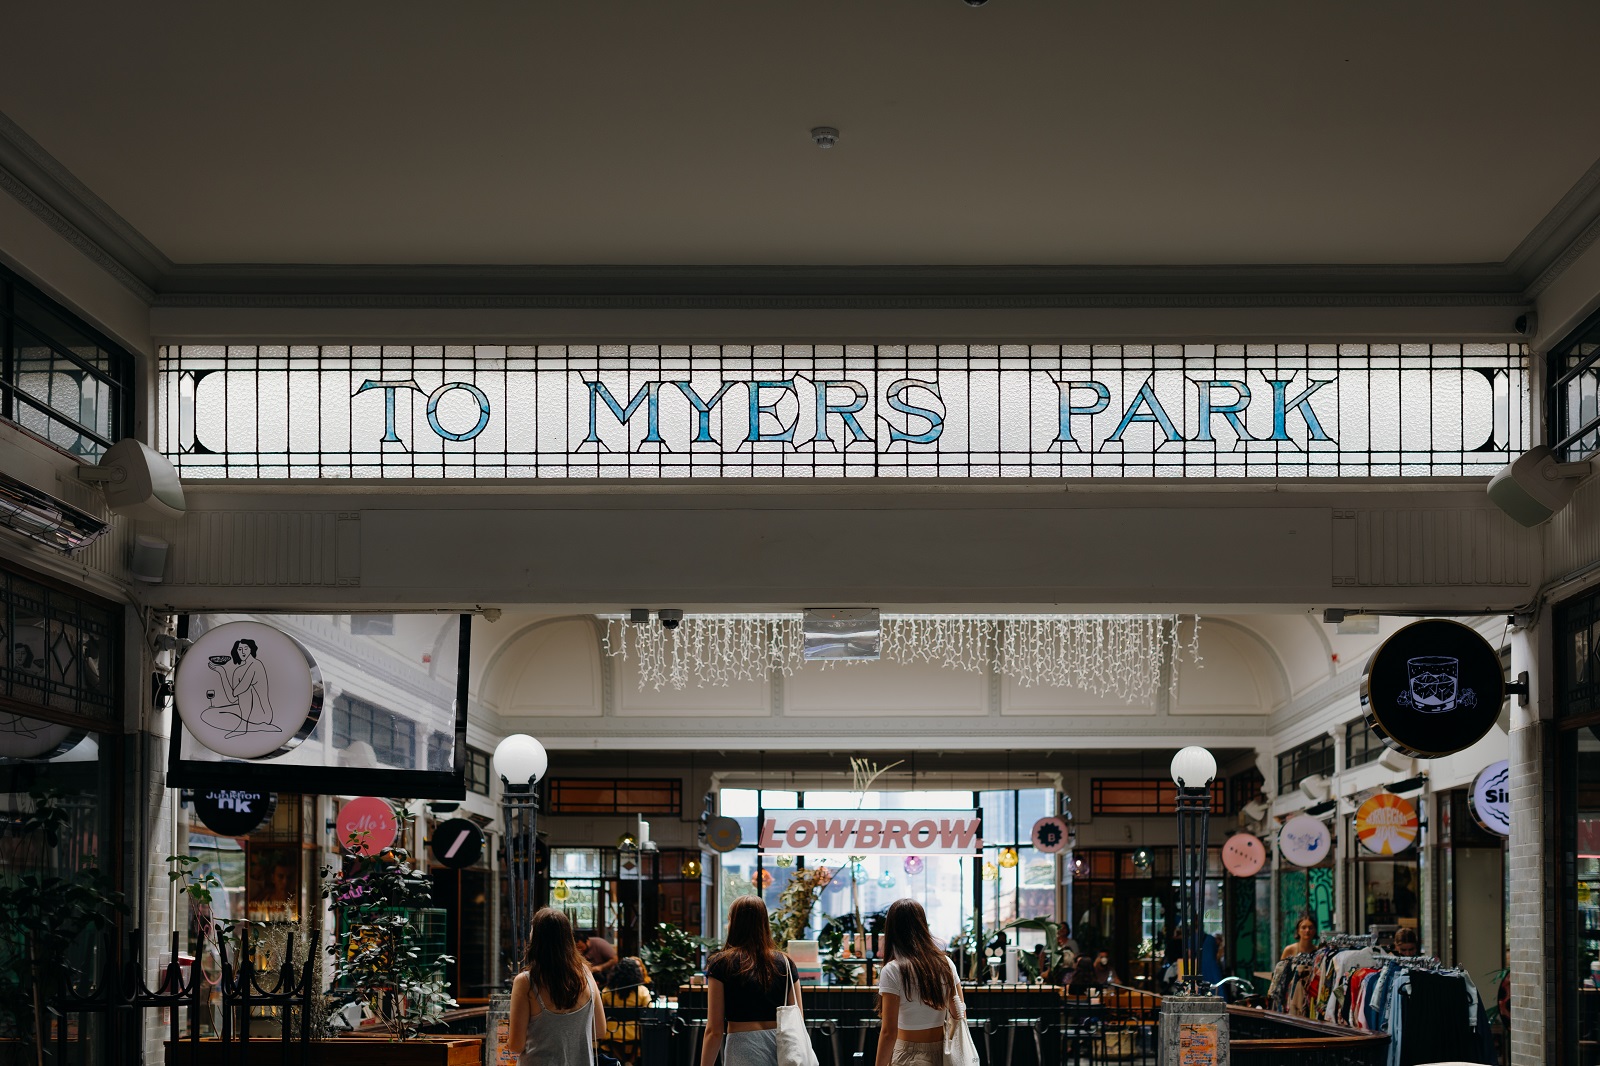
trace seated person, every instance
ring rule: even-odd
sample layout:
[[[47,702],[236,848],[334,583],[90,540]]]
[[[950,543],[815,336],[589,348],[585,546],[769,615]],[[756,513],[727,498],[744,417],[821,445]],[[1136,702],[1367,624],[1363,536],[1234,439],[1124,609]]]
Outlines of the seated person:
[[[599,1048],[626,1063],[637,1063],[640,1053],[639,1024],[638,1020],[618,1020],[612,1009],[628,1010],[649,1007],[653,997],[647,986],[649,979],[641,959],[631,956],[620,959],[612,969],[609,982],[601,994],[602,1005],[607,1009],[607,1033]]]
[[[599,936],[592,930],[582,930],[576,934],[577,948],[600,984],[606,983],[606,976],[617,961],[617,953],[614,946]]]

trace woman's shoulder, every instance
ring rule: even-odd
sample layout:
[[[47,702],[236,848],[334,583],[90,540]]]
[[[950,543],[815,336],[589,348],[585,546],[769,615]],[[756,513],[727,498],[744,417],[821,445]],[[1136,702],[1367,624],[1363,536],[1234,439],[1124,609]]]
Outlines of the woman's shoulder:
[[[530,980],[530,976],[528,971],[524,970],[516,974],[513,980],[513,991],[526,988]]]

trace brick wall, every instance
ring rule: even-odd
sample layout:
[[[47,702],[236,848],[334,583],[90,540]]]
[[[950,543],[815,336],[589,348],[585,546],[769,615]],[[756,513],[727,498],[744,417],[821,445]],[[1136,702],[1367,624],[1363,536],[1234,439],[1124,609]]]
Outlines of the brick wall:
[[[1510,865],[1509,940],[1511,975],[1511,1066],[1540,1066],[1555,1059],[1551,1051],[1554,1044],[1552,991],[1554,978],[1549,961],[1556,958],[1550,911],[1556,900],[1547,888],[1557,883],[1556,849],[1545,846],[1552,832],[1555,807],[1554,784],[1548,753],[1550,725],[1532,720],[1511,731],[1512,828],[1508,856]]]

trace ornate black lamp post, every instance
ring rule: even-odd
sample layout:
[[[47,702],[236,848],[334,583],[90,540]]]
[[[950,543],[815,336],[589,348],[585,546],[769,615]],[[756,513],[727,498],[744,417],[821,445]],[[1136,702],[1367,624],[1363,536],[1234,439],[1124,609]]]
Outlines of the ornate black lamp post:
[[[536,827],[538,808],[537,783],[548,769],[548,755],[540,742],[525,734],[514,734],[503,739],[493,753],[492,764],[503,785],[502,799],[508,879],[507,907],[514,950],[528,934],[535,907]]]
[[[1216,775],[1216,760],[1209,751],[1200,746],[1188,746],[1177,752],[1171,764],[1171,776],[1177,787],[1176,814],[1177,818],[1179,897],[1179,919],[1183,926],[1184,992],[1198,996],[1208,990],[1208,984],[1198,970],[1204,911],[1211,785]]]

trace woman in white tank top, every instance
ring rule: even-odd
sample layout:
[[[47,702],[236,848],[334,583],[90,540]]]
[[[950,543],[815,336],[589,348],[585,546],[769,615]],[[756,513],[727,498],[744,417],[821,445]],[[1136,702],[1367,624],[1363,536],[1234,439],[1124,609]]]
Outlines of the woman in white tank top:
[[[965,1014],[958,974],[948,957],[941,951],[931,936],[923,908],[913,900],[902,899],[889,906],[884,927],[885,954],[888,960],[880,975],[881,1023],[875,1066],[941,1066],[945,1020],[952,1015],[964,1021]]]

